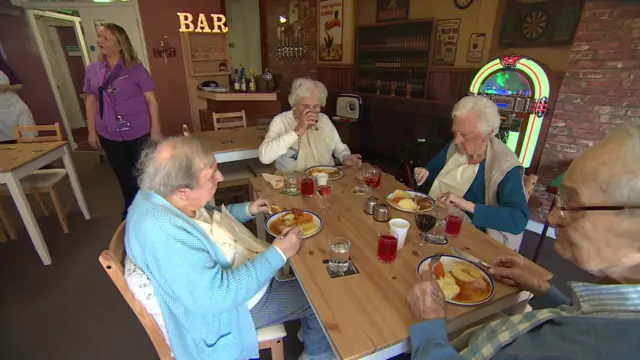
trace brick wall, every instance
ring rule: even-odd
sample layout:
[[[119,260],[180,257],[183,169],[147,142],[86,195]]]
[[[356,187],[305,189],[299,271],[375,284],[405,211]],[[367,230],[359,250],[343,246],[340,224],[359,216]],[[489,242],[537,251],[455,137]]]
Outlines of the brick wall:
[[[544,183],[564,172],[570,163],[586,149],[599,141],[609,132],[625,124],[640,124],[640,1],[601,1],[587,0],[574,40],[568,68],[559,93],[538,171]],[[542,201],[531,214],[534,219],[544,221],[552,198],[544,192],[544,186],[540,185],[533,196]]]
[[[305,30],[307,39],[307,47],[308,51],[305,58],[301,60],[297,60],[277,59],[277,52],[280,43],[277,37],[277,26],[279,26],[279,15],[288,13],[289,0],[268,0],[263,8],[266,14],[266,31],[268,55],[267,68],[278,78],[280,91],[279,98],[283,106],[283,110],[289,108],[287,99],[291,83],[297,77],[307,76],[316,79],[318,66],[317,59],[318,36],[317,29],[317,1],[298,0],[298,8],[302,9],[304,2],[308,2],[309,11],[307,17],[303,18],[302,10],[299,15],[299,20],[301,28]]]
[[[569,163],[586,149],[603,138],[608,132],[625,124],[640,123],[640,1],[595,1],[591,0],[585,3],[582,17],[575,36],[568,68],[560,90],[544,150],[538,174],[551,180],[565,170]]]

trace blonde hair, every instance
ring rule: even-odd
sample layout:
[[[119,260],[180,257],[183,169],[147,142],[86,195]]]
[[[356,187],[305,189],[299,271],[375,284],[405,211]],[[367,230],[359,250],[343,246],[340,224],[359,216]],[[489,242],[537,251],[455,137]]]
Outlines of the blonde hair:
[[[140,62],[136,52],[133,47],[129,38],[125,30],[120,26],[114,23],[104,23],[100,26],[107,30],[114,35],[118,44],[121,48],[120,52],[125,66],[130,67]],[[104,60],[102,52],[99,55],[99,62]]]

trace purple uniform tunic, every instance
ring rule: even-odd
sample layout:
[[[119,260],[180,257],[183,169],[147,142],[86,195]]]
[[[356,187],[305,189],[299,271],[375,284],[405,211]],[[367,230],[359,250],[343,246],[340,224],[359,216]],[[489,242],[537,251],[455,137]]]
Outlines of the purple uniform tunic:
[[[93,63],[88,66],[86,71],[83,91],[94,96],[97,101],[95,127],[98,134],[107,139],[117,141],[123,141],[137,139],[149,133],[151,129],[151,120],[147,102],[144,96],[144,92],[155,91],[155,86],[149,73],[142,64],[138,63],[129,68],[124,65],[121,60],[114,69],[110,69],[106,62]],[[103,117],[100,117],[99,89],[111,75],[113,80],[103,93]],[[121,131],[117,131],[117,115],[130,124],[130,129]]]

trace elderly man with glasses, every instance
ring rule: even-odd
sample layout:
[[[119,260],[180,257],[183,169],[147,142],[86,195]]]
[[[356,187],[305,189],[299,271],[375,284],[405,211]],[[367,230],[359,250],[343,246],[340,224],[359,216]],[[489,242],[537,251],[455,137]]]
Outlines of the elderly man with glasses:
[[[570,282],[573,293],[572,299],[566,297],[544,280],[524,271],[517,256],[506,256],[495,259],[489,271],[497,280],[509,283],[535,294],[531,304],[537,310],[510,317],[504,317],[468,331],[450,344],[447,339],[445,301],[438,285],[430,276],[413,288],[409,296],[410,306],[417,319],[425,320],[410,329],[414,359],[639,359],[640,348],[640,261],[640,125],[625,131],[610,136],[575,160],[566,173],[553,210],[549,215],[549,221],[556,229],[555,249],[561,256],[601,279],[597,284]]]

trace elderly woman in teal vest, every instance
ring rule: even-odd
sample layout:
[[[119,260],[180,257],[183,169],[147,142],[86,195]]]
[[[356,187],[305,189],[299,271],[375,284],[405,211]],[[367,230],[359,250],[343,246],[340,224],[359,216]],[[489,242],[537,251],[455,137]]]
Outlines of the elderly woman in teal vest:
[[[415,178],[419,186],[441,202],[460,209],[467,213],[476,227],[486,232],[495,239],[517,251],[522,240],[522,234],[528,221],[529,214],[523,181],[523,168],[515,154],[495,136],[499,129],[500,117],[497,106],[489,99],[479,96],[466,96],[454,106],[452,113],[453,124],[452,129],[454,139],[431,160],[425,168],[419,167],[415,169]]]

